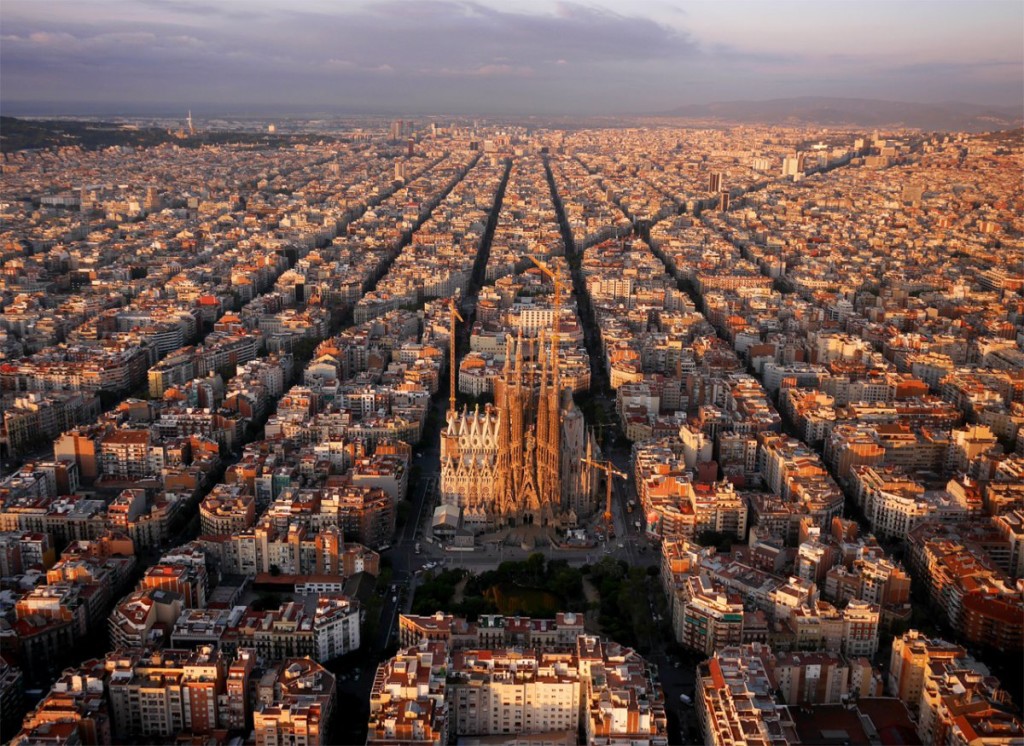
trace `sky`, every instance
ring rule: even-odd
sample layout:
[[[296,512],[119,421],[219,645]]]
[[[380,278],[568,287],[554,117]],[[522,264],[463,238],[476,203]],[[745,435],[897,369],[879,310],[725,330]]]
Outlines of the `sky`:
[[[575,2],[538,0],[136,0],[3,0],[0,4],[0,113],[78,113],[191,109],[200,114],[288,111],[549,115],[649,114],[697,103],[813,96],[834,96],[934,103],[951,101],[1012,106],[1024,104],[1024,0],[770,0],[602,0]]]

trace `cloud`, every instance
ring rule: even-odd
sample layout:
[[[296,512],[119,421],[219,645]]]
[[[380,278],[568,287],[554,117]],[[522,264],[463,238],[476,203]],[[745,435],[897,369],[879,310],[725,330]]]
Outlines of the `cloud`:
[[[648,19],[625,16],[567,3],[559,3],[551,13],[522,13],[499,10],[476,3],[441,0],[395,0],[368,6],[361,11],[343,15],[297,11],[283,25],[288,28],[295,21],[312,30],[310,40],[344,45],[347,59],[384,58],[398,69],[464,69],[469,71],[499,60],[518,66],[530,66],[536,60],[550,58],[552,49],[568,61],[593,64],[660,58],[675,58],[696,52],[696,45],[683,34]]]
[[[533,67],[505,64],[487,64],[471,69],[453,69],[443,68],[439,70],[423,69],[421,73],[428,76],[436,74],[447,77],[467,77],[500,78],[516,77],[521,78],[528,78],[536,76],[536,71]]]
[[[128,4],[106,0],[27,2],[6,0],[1,7],[4,34],[0,48],[0,95],[5,100],[106,100],[116,92],[119,100],[280,104],[444,111],[563,112],[661,111],[684,102],[877,89],[914,98],[924,79],[944,75],[943,96],[986,75],[985,96],[1020,95],[1021,69],[990,60],[1019,54],[1019,49],[964,60],[975,68],[946,60],[882,59],[866,50],[861,39],[838,36],[833,52],[811,56],[798,41],[761,48],[751,44],[705,42],[679,25],[691,23],[703,7],[688,6],[684,15],[671,4],[655,2],[630,11],[562,1],[515,11],[497,0],[387,0],[362,4],[293,0],[289,3],[182,0],[141,0]],[[763,28],[762,38],[787,34],[787,19],[780,17],[776,26]]]
[[[45,47],[60,47],[77,41],[74,36],[66,33],[54,32],[43,32],[32,32],[25,38],[15,36],[7,38],[14,42],[24,41],[30,44]]]
[[[198,2],[191,2],[187,0],[134,0],[137,4],[151,7],[160,11],[191,15],[205,16],[221,16],[223,12],[221,5]]]
[[[900,75],[948,76],[975,73],[997,72],[1001,70],[1013,69],[1018,70],[1024,69],[1024,59],[1018,58],[1013,60],[1003,59],[998,60],[990,59],[967,61],[945,60],[923,62],[891,66],[887,68],[890,73]]]

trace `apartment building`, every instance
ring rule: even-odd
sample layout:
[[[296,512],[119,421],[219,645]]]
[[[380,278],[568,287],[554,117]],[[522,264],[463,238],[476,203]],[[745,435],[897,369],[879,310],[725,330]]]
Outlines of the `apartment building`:
[[[205,534],[220,535],[229,535],[247,529],[255,523],[255,497],[245,492],[240,485],[230,485],[219,484],[200,504],[201,533]]]
[[[559,612],[554,619],[533,619],[526,617],[508,617],[500,615],[481,615],[476,622],[468,622],[464,619],[440,611],[432,615],[424,616],[400,614],[399,619],[399,643],[404,646],[414,645],[424,640],[432,642],[443,640],[450,650],[508,647],[565,651],[575,646],[578,636],[584,633],[584,616],[571,612]]]
[[[329,728],[337,698],[335,677],[310,658],[287,658],[266,672],[257,683],[257,705],[252,716],[256,746],[328,746],[333,742]]]
[[[228,659],[210,646],[195,651],[167,649],[141,652],[112,653],[107,659],[109,700],[115,733],[120,737],[134,736],[173,737],[185,729],[197,734],[210,734],[218,725],[218,699],[224,690]]]
[[[725,646],[739,644],[743,639],[743,625],[744,609],[740,595],[727,593],[723,588],[717,588],[709,578],[699,575],[683,577],[671,597],[673,628],[677,642],[691,650],[708,655]]]
[[[446,674],[450,664],[448,649],[446,643],[423,640],[419,644],[400,650],[398,654],[378,666],[371,690],[367,744],[413,744],[425,746],[446,746],[451,731]]]
[[[452,653],[452,671],[448,678],[447,687],[451,718],[456,731],[461,734],[490,735],[576,730],[579,725],[581,688],[578,669],[572,666],[572,654],[519,652],[516,648],[483,651],[461,650]]]
[[[576,623],[576,617],[559,614],[566,627],[523,618],[496,618],[472,631],[464,620],[438,613],[432,617],[406,618],[404,640],[421,633],[423,638],[378,667],[371,695],[370,743],[443,744],[446,736],[524,738],[560,743],[572,743],[581,726],[588,743],[633,744],[644,746],[664,746],[667,742],[664,696],[655,682],[651,666],[633,650],[579,631],[570,645],[547,645],[545,639],[561,640]],[[495,643],[485,648],[465,646],[474,637]],[[518,641],[513,647],[503,644],[510,639]],[[539,639],[520,636],[539,634]]]
[[[730,647],[722,649],[714,656],[698,665],[695,704],[698,719],[706,744],[713,746],[784,746],[800,743],[792,717],[787,707],[776,702],[774,695],[777,685],[765,662],[770,650],[754,645],[749,648]]]
[[[118,602],[111,613],[108,623],[108,632],[112,649],[143,647],[150,644],[167,642],[170,636],[170,631],[184,608],[183,599],[180,594],[167,590],[147,588],[132,593]]]

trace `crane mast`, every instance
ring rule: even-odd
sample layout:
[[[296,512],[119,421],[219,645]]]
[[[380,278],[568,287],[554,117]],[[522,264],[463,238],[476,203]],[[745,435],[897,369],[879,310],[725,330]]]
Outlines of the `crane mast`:
[[[450,356],[449,360],[450,372],[450,413],[454,417],[456,408],[457,374],[456,345],[456,323],[464,321],[458,311],[454,295],[449,300],[450,324],[450,337],[449,341],[450,347]]]
[[[531,254],[528,258],[540,269],[542,273],[550,279],[554,287],[554,315],[551,343],[551,354],[553,369],[553,387],[560,397],[560,361],[558,353],[559,347],[559,333],[561,314],[561,304],[562,292],[566,287],[548,265]]]
[[[605,476],[606,484],[606,502],[604,515],[604,519],[606,526],[606,535],[610,537],[612,530],[612,477],[615,476],[624,479],[628,478],[626,474],[616,469],[611,461],[596,461],[586,458],[582,458],[581,462],[594,470],[602,472]]]

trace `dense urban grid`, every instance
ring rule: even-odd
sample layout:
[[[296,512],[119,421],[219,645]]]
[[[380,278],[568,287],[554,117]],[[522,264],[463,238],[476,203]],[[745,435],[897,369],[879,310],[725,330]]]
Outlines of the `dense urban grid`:
[[[703,129],[660,120],[630,129],[558,129],[444,120],[370,122],[314,137],[207,141],[191,117],[162,144],[4,152],[0,217],[0,711],[4,740],[20,746],[123,743],[315,745],[572,744],[1020,744],[1021,659],[1024,649],[1024,146],[1019,135],[741,126]]]

